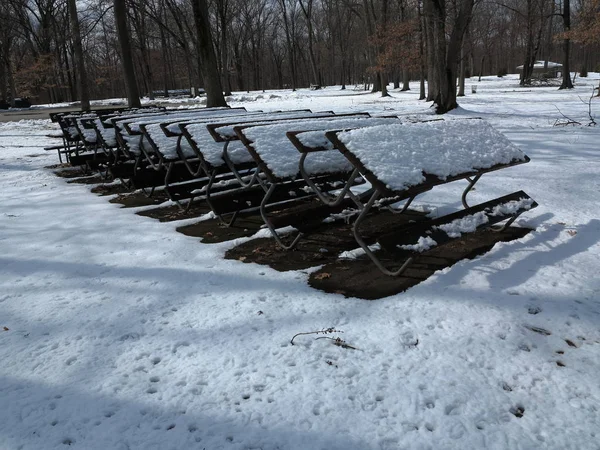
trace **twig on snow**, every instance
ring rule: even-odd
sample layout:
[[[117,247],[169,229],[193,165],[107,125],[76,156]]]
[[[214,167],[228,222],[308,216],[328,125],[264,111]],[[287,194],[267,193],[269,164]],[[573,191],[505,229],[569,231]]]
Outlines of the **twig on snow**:
[[[563,120],[559,119],[555,120],[554,126],[560,126],[577,125],[581,125],[581,123],[575,120],[570,118],[563,113],[556,105],[554,105],[558,112],[562,115],[564,119]]]
[[[292,337],[291,341],[290,341],[293,346],[294,344],[294,339],[298,336],[302,335],[319,334],[344,333],[340,330],[337,330],[333,327],[329,327],[331,328],[328,328],[316,331],[298,333]]]

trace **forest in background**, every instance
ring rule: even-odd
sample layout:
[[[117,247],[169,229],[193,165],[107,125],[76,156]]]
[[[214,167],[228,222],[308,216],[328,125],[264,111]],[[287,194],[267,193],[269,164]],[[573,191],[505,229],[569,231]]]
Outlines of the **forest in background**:
[[[125,97],[127,92],[123,69],[125,59],[132,64],[138,96],[163,95],[171,90],[206,86],[205,66],[214,64],[223,92],[337,85],[383,90],[390,84],[408,90],[411,81],[430,80],[429,84],[456,85],[449,80],[465,77],[514,73],[519,65],[532,69],[536,60],[564,63],[566,48],[571,71],[585,77],[587,71],[600,71],[600,0],[208,0],[89,0],[75,4],[75,0],[3,0],[0,4],[0,101],[28,95],[35,103],[74,101],[82,98],[77,86],[83,76],[89,99]],[[119,8],[125,16],[126,42],[120,41],[117,22]],[[209,63],[203,56],[203,38],[207,38],[214,61]],[[523,85],[531,82],[533,71],[524,70]],[[430,100],[436,100],[440,87],[424,95]],[[206,10],[205,22],[197,22],[203,6]],[[129,47],[129,57],[123,58],[123,44]],[[210,24],[207,36],[203,36],[206,23]]]

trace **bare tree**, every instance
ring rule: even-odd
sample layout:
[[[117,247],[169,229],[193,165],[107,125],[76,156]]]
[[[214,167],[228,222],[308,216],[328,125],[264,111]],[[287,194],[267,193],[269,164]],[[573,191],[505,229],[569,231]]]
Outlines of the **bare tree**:
[[[193,0],[192,3],[194,19],[196,27],[196,33],[199,70],[204,81],[204,86],[207,96],[207,107],[228,106],[224,97],[218,69],[218,64],[214,49],[212,35],[210,27],[209,14],[208,6],[205,0]]]
[[[433,100],[438,114],[443,114],[457,107],[456,94],[456,81],[458,60],[464,34],[470,21],[474,5],[474,0],[459,0],[456,5],[457,9],[455,15],[451,20],[451,29],[448,40],[446,40],[447,29],[446,24],[448,18],[446,0],[424,0],[424,14],[428,30],[428,38],[427,47],[429,54],[428,80],[430,80],[430,96]]]
[[[131,107],[140,107],[141,103],[137,84],[134,66],[127,20],[127,10],[125,0],[114,0],[114,11],[115,21],[121,53],[121,63],[127,91],[128,105]]]
[[[87,74],[84,60],[79,21],[77,11],[76,0],[68,0],[69,15],[71,26],[71,30],[73,37],[73,43],[74,53],[78,77],[77,78],[77,84],[81,109],[84,111],[90,111],[90,103]]]
[[[568,35],[570,28],[570,0],[563,0],[563,15],[562,13],[564,27],[563,54],[562,83],[559,89],[572,89],[573,87],[570,72],[570,39]]]

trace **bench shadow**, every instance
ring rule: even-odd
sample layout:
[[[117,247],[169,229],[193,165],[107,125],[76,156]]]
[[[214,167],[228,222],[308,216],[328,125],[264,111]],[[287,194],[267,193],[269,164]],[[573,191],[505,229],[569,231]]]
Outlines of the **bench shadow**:
[[[509,249],[498,254],[497,257],[504,257],[506,254],[531,249],[530,253],[525,257],[516,261],[509,267],[500,271],[493,272],[488,275],[488,281],[491,286],[500,285],[505,288],[518,286],[526,282],[538,273],[541,268],[554,265],[571,257],[587,250],[600,242],[600,219],[592,219],[588,223],[576,226],[569,230],[571,236],[568,241],[553,246],[551,242],[567,231],[562,225],[557,225],[544,231],[537,232],[533,239],[525,242],[517,242],[511,245]],[[542,252],[536,251],[535,247],[541,244],[549,250]]]
[[[445,286],[460,284],[469,271],[475,270],[484,272],[490,286],[494,289],[507,289],[519,286],[535,276],[541,268],[555,265],[560,262],[580,253],[587,251],[590,247],[600,242],[600,219],[592,219],[588,223],[567,229],[564,225],[556,224],[543,231],[536,231],[530,234],[531,238],[527,239],[514,241],[495,252],[493,256],[494,260],[505,259],[510,260],[513,254],[527,254],[519,259],[514,259],[509,267],[496,270],[490,267],[475,267],[471,264],[455,267],[435,282]],[[557,245],[552,244],[560,235],[568,232],[572,234],[568,240]],[[533,222],[538,223],[548,220],[549,214],[534,218]],[[539,250],[540,246],[546,247],[545,251]]]

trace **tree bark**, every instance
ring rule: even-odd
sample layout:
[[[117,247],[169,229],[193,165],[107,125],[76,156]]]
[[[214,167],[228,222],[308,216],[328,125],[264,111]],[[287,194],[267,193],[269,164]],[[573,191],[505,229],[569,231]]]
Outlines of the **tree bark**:
[[[403,69],[402,74],[403,82],[403,86],[401,90],[402,91],[409,91],[410,89],[410,73],[407,69]]]
[[[303,0],[298,0],[307,24],[308,38],[308,49],[311,72],[313,83],[312,83],[316,88],[320,88],[321,84],[314,49],[314,37],[312,12],[313,10],[313,0],[306,0],[306,6]]]
[[[141,103],[139,93],[135,72],[127,21],[127,12],[125,0],[114,0],[114,12],[119,44],[121,50],[122,68],[126,86],[128,102],[129,107],[141,107]]]
[[[380,28],[382,35],[385,35],[387,28],[388,8],[389,0],[381,0],[381,9]],[[382,97],[390,96],[387,89],[388,79],[388,75],[384,68],[383,70],[380,71],[381,89]],[[384,51],[383,47],[378,50],[382,53]]]
[[[459,87],[457,95],[457,97],[464,97],[465,95],[465,64],[464,45],[464,41],[461,47],[460,53],[459,78]]]
[[[204,88],[207,95],[207,107],[214,107],[227,106],[223,93],[218,66],[213,44],[213,40],[210,28],[209,15],[208,6],[206,0],[193,0],[192,2],[194,19],[196,27],[197,38],[198,66],[204,82]]]
[[[429,71],[429,80],[435,79],[438,88],[434,93],[434,101],[437,114],[443,114],[457,107],[456,94],[456,81],[458,61],[464,35],[470,21],[475,0],[461,0],[459,4],[459,10],[452,24],[452,30],[448,41],[446,41],[446,27],[447,13],[445,0],[425,0],[423,5],[427,7],[425,18],[432,30],[428,47],[431,47],[433,56],[433,65]]]
[[[573,89],[573,86],[570,74],[570,39],[566,37],[563,41],[563,71],[562,83],[559,89]],[[570,29],[570,0],[564,0],[563,7],[563,14],[564,32],[567,33]]]
[[[82,43],[79,22],[77,13],[76,0],[68,0],[68,5],[71,28],[73,36],[73,42],[74,52],[77,70],[77,84],[79,97],[82,111],[90,111],[90,99],[89,94],[87,72],[85,67]]]

